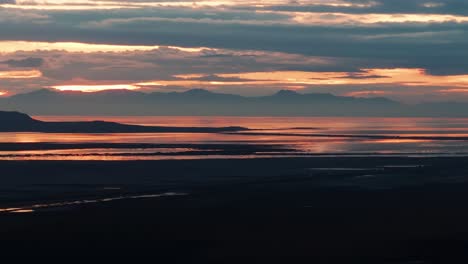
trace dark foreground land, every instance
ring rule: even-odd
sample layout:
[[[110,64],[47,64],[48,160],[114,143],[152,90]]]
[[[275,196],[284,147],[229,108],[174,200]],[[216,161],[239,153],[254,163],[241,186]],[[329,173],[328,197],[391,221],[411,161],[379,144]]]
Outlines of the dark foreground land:
[[[261,262],[294,261],[304,256],[309,263],[465,263],[468,259],[468,158],[326,157],[237,160],[147,161],[115,162],[0,161],[0,208],[18,207],[25,208],[33,204],[174,192],[187,195],[115,200],[108,202],[49,207],[37,210],[33,213],[0,213],[0,242],[2,256],[29,255],[73,256],[104,255],[114,258],[126,255],[135,258],[150,256],[156,262],[217,263],[240,263],[239,257],[254,256]]]

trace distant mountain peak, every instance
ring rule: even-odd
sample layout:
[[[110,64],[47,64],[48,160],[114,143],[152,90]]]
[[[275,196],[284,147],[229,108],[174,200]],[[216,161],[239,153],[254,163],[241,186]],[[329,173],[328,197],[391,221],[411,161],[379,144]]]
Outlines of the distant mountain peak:
[[[43,88],[43,89],[34,90],[34,91],[26,93],[16,94],[10,97],[13,98],[26,98],[30,97],[32,98],[45,97],[49,97],[54,96],[59,94],[57,90]]]
[[[226,99],[241,98],[242,96],[230,94],[220,93],[214,92],[204,89],[192,89],[187,91],[178,93],[176,93],[172,94],[176,96],[189,97],[199,99],[208,99],[213,100],[215,99],[220,100],[221,98]]]
[[[214,93],[205,89],[195,88],[197,89],[195,89],[188,90],[182,93],[186,94],[201,95],[210,94],[214,94]]]
[[[280,90],[273,95],[277,96],[301,96],[301,94],[295,91],[291,90],[283,89],[284,90]]]

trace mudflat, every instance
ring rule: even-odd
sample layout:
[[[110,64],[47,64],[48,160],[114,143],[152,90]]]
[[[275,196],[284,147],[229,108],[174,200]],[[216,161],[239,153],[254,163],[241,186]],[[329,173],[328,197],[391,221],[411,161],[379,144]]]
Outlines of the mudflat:
[[[123,256],[152,256],[160,260],[182,261],[197,260],[221,262],[238,262],[237,257],[254,256],[273,261],[304,257],[316,263],[446,263],[468,257],[468,209],[468,168],[467,157],[311,157],[303,158],[134,161],[0,161],[1,174],[0,181],[0,242],[6,256],[26,252],[33,254],[54,256],[74,254],[85,255]]]

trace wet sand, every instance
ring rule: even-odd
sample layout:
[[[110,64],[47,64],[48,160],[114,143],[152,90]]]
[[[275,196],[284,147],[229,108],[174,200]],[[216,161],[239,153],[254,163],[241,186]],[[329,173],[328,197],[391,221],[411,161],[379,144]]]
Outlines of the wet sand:
[[[105,255],[111,258],[125,255],[135,257],[151,256],[155,260],[194,262],[240,262],[237,257],[256,256],[263,262],[292,261],[301,256],[314,263],[453,263],[468,258],[468,158],[458,157],[442,158],[366,157],[316,157],[308,158],[247,159],[239,160],[187,160],[104,162],[82,161],[0,161],[0,208],[23,207],[39,203],[52,203],[133,196],[144,196],[137,199],[119,199],[114,201],[47,207],[31,213],[0,213],[0,241],[6,256],[26,252],[39,255]],[[170,192],[184,195],[155,196]]]

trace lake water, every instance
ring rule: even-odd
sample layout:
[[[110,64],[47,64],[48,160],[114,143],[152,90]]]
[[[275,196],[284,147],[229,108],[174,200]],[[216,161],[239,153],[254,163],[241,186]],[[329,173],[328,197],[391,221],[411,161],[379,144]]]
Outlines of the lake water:
[[[208,127],[240,126],[252,129],[248,134],[240,133],[154,133],[132,134],[72,134],[28,133],[0,133],[0,142],[7,143],[102,143],[200,144],[204,145],[221,144],[277,145],[290,149],[283,152],[278,151],[243,154],[219,154],[214,148],[212,155],[205,148],[204,153],[193,154],[194,149],[185,147],[116,149],[110,148],[43,150],[0,151],[0,159],[34,159],[101,160],[160,159],[223,158],[247,158],[275,156],[340,155],[393,155],[468,156],[468,119],[458,118],[340,118],[318,117],[97,117],[75,116],[36,116],[33,117],[44,121],[80,121],[101,120],[140,125]]]

